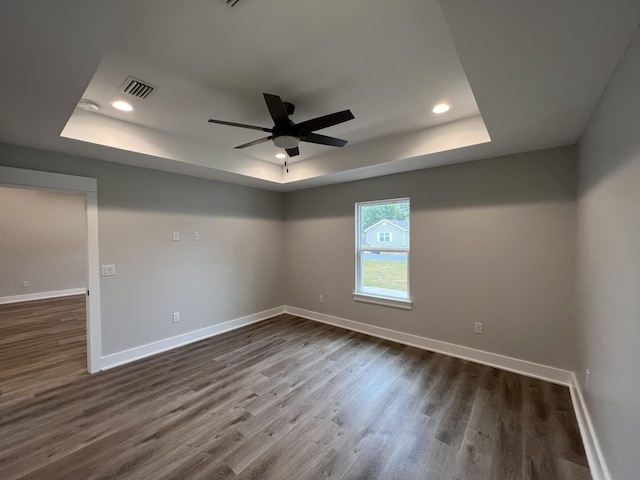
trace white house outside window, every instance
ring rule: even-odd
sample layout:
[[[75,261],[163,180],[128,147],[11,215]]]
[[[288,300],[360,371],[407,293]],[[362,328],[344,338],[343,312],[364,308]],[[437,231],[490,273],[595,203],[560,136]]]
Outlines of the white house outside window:
[[[410,229],[410,198],[395,199],[356,203],[356,266],[354,299],[356,300],[404,308],[411,308],[409,283]]]

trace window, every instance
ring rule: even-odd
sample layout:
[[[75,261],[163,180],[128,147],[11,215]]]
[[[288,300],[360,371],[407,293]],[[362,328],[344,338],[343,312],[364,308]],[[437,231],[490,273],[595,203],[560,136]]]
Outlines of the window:
[[[356,203],[356,281],[354,296],[355,300],[405,308],[411,308],[409,290],[410,202],[409,198],[396,199]]]

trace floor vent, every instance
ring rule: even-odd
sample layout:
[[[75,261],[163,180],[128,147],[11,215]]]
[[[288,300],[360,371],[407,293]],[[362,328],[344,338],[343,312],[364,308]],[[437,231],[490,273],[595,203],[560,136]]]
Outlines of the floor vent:
[[[122,85],[122,92],[135,97],[143,99],[147,98],[155,89],[155,87],[147,83],[135,78],[130,76],[126,79]]]

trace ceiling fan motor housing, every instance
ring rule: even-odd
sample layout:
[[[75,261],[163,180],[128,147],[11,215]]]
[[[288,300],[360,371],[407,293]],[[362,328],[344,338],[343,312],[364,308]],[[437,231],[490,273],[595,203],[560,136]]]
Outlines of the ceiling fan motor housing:
[[[283,104],[287,113],[289,116],[294,114],[295,110],[295,106],[292,103],[284,101]]]

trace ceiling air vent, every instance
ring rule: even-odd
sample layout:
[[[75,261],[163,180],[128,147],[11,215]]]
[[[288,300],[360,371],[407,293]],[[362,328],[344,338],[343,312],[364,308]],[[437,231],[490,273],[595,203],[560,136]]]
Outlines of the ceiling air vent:
[[[154,91],[155,87],[147,83],[135,78],[130,76],[126,79],[121,88],[123,92],[132,96],[143,99],[147,98],[150,94]]]
[[[223,3],[230,7],[234,7],[241,1],[239,0],[219,0]]]

